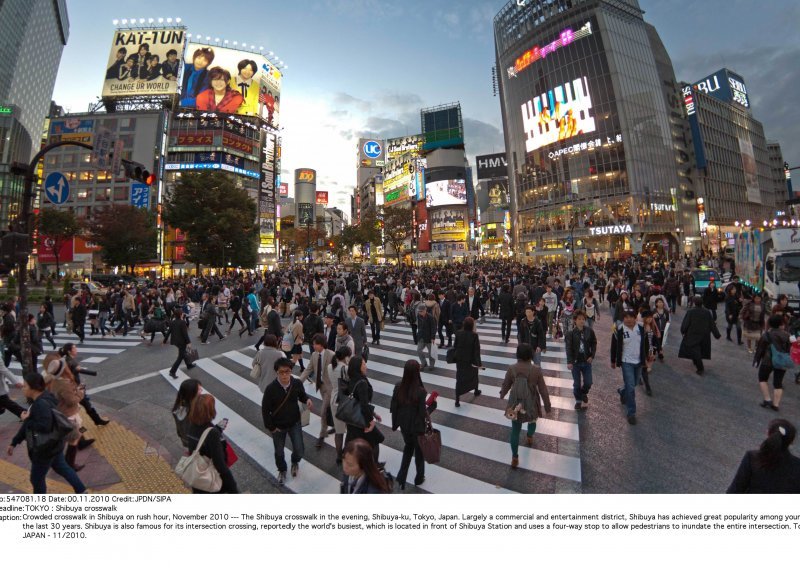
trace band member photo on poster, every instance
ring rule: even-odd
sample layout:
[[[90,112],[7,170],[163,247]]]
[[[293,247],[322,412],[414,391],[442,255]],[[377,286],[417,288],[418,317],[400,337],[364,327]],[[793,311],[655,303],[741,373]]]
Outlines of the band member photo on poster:
[[[173,95],[177,93],[179,62],[183,54],[185,35],[183,29],[145,29],[143,30],[117,30],[114,34],[103,86],[103,97],[114,98],[145,95]]]

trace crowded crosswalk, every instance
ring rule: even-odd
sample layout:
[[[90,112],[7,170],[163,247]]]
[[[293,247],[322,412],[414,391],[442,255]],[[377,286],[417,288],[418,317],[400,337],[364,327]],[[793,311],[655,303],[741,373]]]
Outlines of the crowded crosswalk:
[[[482,346],[481,396],[465,395],[459,408],[455,407],[455,366],[446,364],[444,348],[439,350],[437,366],[421,374],[427,392],[438,391],[438,407],[432,417],[435,426],[441,433],[443,449],[440,463],[427,466],[425,485],[409,491],[440,493],[580,492],[581,479],[578,417],[571,394],[572,383],[567,366],[563,343],[549,342],[547,352],[543,354],[542,365],[553,409],[549,415],[539,419],[532,447],[520,447],[518,470],[509,469],[510,452],[508,446],[510,422],[504,415],[505,403],[499,399],[499,390],[507,368],[515,361],[515,343],[502,343],[499,319],[488,318],[478,329]],[[197,361],[198,368],[188,372],[178,370],[178,380],[170,379],[168,368],[161,371],[163,378],[175,389],[189,376],[200,380],[204,390],[215,397],[218,418],[228,418],[226,437],[269,476],[276,477],[272,444],[264,430],[260,409],[263,395],[249,375],[255,348],[248,347]],[[379,345],[371,344],[367,375],[373,387],[375,412],[383,418],[381,429],[386,438],[381,447],[381,459],[386,461],[386,471],[396,472],[400,465],[403,443],[400,433],[391,431],[389,405],[394,385],[399,382],[405,361],[416,358],[416,347],[411,341],[411,330],[405,322],[386,323]],[[306,391],[316,405],[309,425],[304,429],[305,455],[298,477],[287,478],[286,488],[297,493],[337,493],[342,472],[335,463],[333,436],[328,436],[322,449],[314,448],[315,433],[319,431],[319,399],[312,383],[306,383]],[[303,357],[308,362],[307,349]]]

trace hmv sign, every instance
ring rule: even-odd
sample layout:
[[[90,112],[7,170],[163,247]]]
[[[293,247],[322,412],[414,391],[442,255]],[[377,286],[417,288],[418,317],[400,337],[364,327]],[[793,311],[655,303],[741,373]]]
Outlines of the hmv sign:
[[[477,176],[479,180],[506,177],[508,176],[506,153],[498,153],[496,154],[476,156],[477,168]]]

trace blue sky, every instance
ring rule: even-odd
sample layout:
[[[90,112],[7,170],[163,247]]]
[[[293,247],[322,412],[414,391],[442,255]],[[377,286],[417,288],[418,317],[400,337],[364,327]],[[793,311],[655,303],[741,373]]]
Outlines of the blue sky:
[[[330,191],[332,202],[348,208],[350,189],[355,182],[356,140],[359,135],[398,135],[419,133],[419,108],[455,101],[461,101],[469,156],[503,150],[499,99],[492,96],[491,76],[494,54],[491,21],[505,2],[472,0],[296,0],[290,3],[271,0],[239,0],[225,4],[203,0],[139,0],[133,4],[88,0],[68,0],[71,26],[70,39],[63,55],[53,99],[73,112],[83,112],[100,93],[113,30],[113,19],[180,17],[190,33],[253,44],[274,52],[288,65],[282,91],[283,170],[307,167],[318,169],[318,189]],[[767,137],[781,141],[785,157],[794,165],[800,165],[798,138],[800,74],[796,73],[800,47],[790,43],[800,19],[800,4],[794,0],[640,0],[647,21],[655,25],[671,55],[678,79],[696,80],[726,65],[746,79],[756,118],[764,122]]]

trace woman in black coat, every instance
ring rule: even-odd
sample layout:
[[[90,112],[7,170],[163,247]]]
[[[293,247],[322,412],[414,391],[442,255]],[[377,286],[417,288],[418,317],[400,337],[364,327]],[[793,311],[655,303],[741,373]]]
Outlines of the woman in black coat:
[[[374,412],[374,408],[371,403],[373,395],[373,389],[366,376],[367,368],[366,362],[361,356],[355,356],[350,359],[348,367],[349,384],[344,392],[344,396],[352,396],[358,402],[367,424],[365,428],[347,423],[346,444],[355,439],[363,439],[370,443],[373,450],[374,459],[378,463],[380,443],[386,439],[377,427],[377,423],[381,421],[381,417]]]
[[[417,437],[425,432],[426,405],[425,400],[427,394],[422,383],[420,373],[420,365],[418,361],[411,359],[405,363],[403,375],[401,382],[395,386],[391,401],[390,409],[392,418],[392,431],[400,428],[404,443],[402,461],[396,477],[401,489],[405,489],[406,479],[412,456],[415,458],[416,475],[413,485],[421,485],[424,481],[424,458]]]
[[[506,283],[498,297],[499,309],[499,316],[501,320],[501,333],[504,344],[509,342],[511,328],[511,324],[514,317],[514,300],[510,290],[510,286]]]
[[[227,443],[219,426],[215,426],[212,422],[216,416],[215,403],[214,397],[209,394],[200,394],[191,406],[189,414],[189,424],[186,434],[189,453],[194,452],[204,432],[211,428],[200,450],[201,455],[210,458],[215,468],[222,478],[222,485],[219,493],[238,493],[238,488],[235,480],[226,462],[226,447]],[[203,491],[192,488],[193,493],[204,493]]]
[[[704,373],[703,360],[711,359],[711,344],[710,335],[713,334],[718,340],[721,335],[708,309],[703,307],[703,299],[697,295],[694,299],[694,307],[687,312],[681,326],[681,332],[683,336],[679,349],[679,358],[692,360],[699,375]]]
[[[750,451],[745,454],[727,493],[755,493],[764,494],[768,493],[795,494],[800,492],[800,458],[791,454],[788,449],[795,439],[796,429],[791,423],[784,419],[777,419],[770,422],[768,429],[768,436],[757,451]]]
[[[456,367],[456,399],[455,406],[459,408],[461,395],[473,390],[476,397],[480,395],[478,371],[482,366],[480,351],[480,344],[478,336],[474,331],[475,320],[468,316],[464,321],[462,329],[456,333],[454,346]]]

